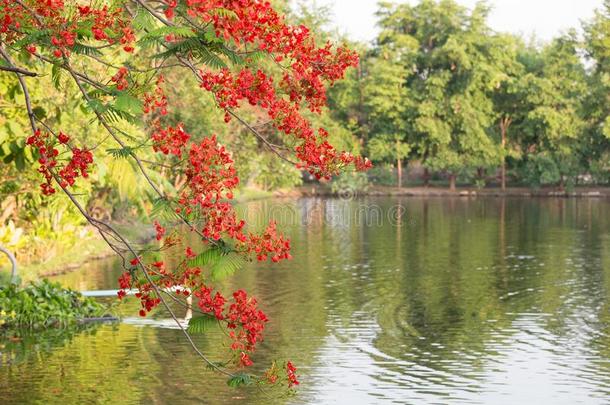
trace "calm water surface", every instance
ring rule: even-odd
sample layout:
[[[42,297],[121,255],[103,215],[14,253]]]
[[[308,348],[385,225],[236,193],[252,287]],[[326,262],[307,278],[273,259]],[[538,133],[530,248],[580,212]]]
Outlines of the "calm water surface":
[[[241,208],[252,223],[260,223],[273,216],[292,239],[294,260],[274,266],[253,264],[223,285],[222,290],[244,288],[258,297],[270,318],[265,340],[253,358],[263,368],[273,360],[291,358],[299,367],[302,384],[296,396],[273,400],[254,389],[232,389],[199,363],[164,311],[157,311],[152,319],[139,320],[135,300],[122,305],[125,322],[75,331],[55,331],[23,336],[22,341],[0,341],[0,403],[135,403],[172,404],[193,403],[380,404],[384,403],[465,404],[610,404],[610,202],[606,200],[524,199],[444,199],[371,198],[362,200],[316,199],[252,202]],[[114,260],[93,263],[79,271],[57,278],[64,284],[81,290],[115,288],[120,269]],[[198,344],[213,357],[222,357],[220,335],[198,336]]]

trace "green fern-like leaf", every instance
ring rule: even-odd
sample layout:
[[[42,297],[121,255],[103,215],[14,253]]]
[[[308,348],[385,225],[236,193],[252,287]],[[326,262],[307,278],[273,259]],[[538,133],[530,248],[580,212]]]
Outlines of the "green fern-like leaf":
[[[59,91],[62,87],[62,83],[64,80],[66,74],[64,70],[58,65],[54,64],[51,69],[51,77],[53,85]]]
[[[255,63],[259,62],[265,58],[268,54],[262,51],[255,51],[250,53],[245,57],[250,61],[250,62]]]
[[[227,380],[227,384],[231,387],[236,388],[242,386],[246,386],[251,385],[254,381],[250,375],[242,372],[236,374]]]
[[[129,157],[133,149],[127,146],[123,148],[115,148],[107,149],[106,152],[110,154],[112,156],[117,159],[124,159]]]
[[[188,264],[192,267],[196,267],[213,266],[217,264],[220,260],[222,258],[223,254],[221,250],[217,248],[211,248],[203,252],[202,252],[194,258],[189,260]]]
[[[204,32],[203,37],[206,43],[211,44],[222,44],[223,40],[216,35],[216,30],[212,27],[208,27]]]
[[[244,64],[244,60],[240,55],[233,51],[225,47],[220,47],[218,52],[226,56],[230,61],[232,63],[236,65],[240,65]]]
[[[217,325],[217,320],[213,315],[204,315],[191,318],[188,325],[187,330],[190,334],[202,334],[209,330],[214,326]]]
[[[176,219],[177,215],[172,208],[171,203],[168,199],[164,198],[157,198],[153,200],[153,206],[151,212],[151,216],[155,218],[167,221]]]
[[[149,12],[143,8],[139,8],[137,13],[132,22],[133,27],[138,31],[142,32],[145,31],[152,31],[155,27],[155,20],[153,16]]]
[[[217,16],[226,18],[237,19],[237,15],[234,11],[224,8],[220,7],[218,8],[210,9],[209,14]]]
[[[206,48],[199,48],[194,53],[196,58],[203,64],[215,69],[219,69],[223,68],[227,66],[225,62],[216,54],[212,52]]]
[[[91,112],[96,112],[102,114],[107,111],[106,105],[102,102],[99,100],[95,98],[91,98],[90,94],[90,98],[86,104],[86,108]]]
[[[119,109],[112,105],[106,105],[106,109],[102,114],[106,120],[112,123],[117,123],[122,120],[131,123],[135,123],[136,121],[135,116],[129,113],[130,112],[123,111]]]
[[[157,28],[149,31],[146,35],[141,38],[146,39],[150,39],[152,38],[162,40],[168,35],[173,35],[180,38],[189,38],[196,37],[197,33],[193,31],[193,29],[187,27],[167,26]]]
[[[134,97],[128,93],[121,93],[116,99],[114,103],[114,108],[127,113],[136,115],[141,114],[143,110],[142,102],[139,98]]]
[[[232,275],[244,265],[245,261],[242,256],[238,255],[234,253],[230,253],[221,256],[217,263],[211,267],[211,279],[214,281],[219,281],[224,279]]]
[[[172,56],[189,54],[194,56],[198,61],[212,68],[217,69],[222,68],[227,66],[225,62],[219,54],[222,54],[224,48],[216,44],[209,43],[204,37],[191,37],[167,46],[166,45],[166,50],[155,55],[154,57],[164,59]],[[234,57],[234,55],[226,56],[230,58]]]
[[[50,43],[49,34],[49,30],[35,30],[30,32],[22,38],[14,42],[13,45],[14,48],[18,48],[34,43]]]
[[[163,59],[172,56],[196,52],[198,48],[204,46],[204,45],[199,38],[187,38],[183,40],[166,46],[166,50],[153,56],[156,58],[161,58]]]
[[[71,49],[74,53],[82,55],[91,56],[102,56],[102,54],[99,50],[94,47],[79,43],[75,43]]]

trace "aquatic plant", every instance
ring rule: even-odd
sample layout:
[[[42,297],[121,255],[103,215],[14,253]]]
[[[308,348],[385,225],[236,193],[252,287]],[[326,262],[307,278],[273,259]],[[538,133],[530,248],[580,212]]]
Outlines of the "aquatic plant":
[[[23,287],[13,283],[0,287],[0,327],[41,328],[69,325],[86,318],[101,317],[106,313],[107,307],[91,298],[85,297],[78,292],[64,288],[59,283],[53,283],[47,280],[42,280]]]

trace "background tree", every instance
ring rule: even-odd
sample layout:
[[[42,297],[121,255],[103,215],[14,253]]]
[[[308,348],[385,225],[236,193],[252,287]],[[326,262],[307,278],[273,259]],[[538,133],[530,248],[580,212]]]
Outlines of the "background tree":
[[[522,90],[519,95],[524,105],[525,116],[521,132],[521,148],[524,153],[523,167],[525,180],[534,185],[549,184],[559,184],[562,188],[566,180],[572,183],[582,167],[582,155],[581,141],[585,125],[583,118],[583,101],[587,93],[585,70],[578,53],[578,42],[574,33],[555,40],[543,48],[541,52],[529,53],[522,59],[527,71],[519,85]]]
[[[395,162],[397,170],[397,187],[403,187],[403,162],[409,155],[411,148],[408,142],[407,129],[407,121],[405,115],[406,100],[408,96],[408,92],[405,86],[407,77],[407,71],[401,62],[401,56],[398,50],[382,47],[376,51],[377,56],[369,60],[370,66],[365,87],[366,100],[365,104],[370,122],[368,144],[368,151],[371,159],[378,162],[391,161]]]
[[[485,22],[489,9],[480,2],[471,13],[451,0],[439,1],[425,0],[416,6],[382,3],[380,13],[382,30],[378,40],[380,47],[411,47],[412,51],[404,60],[404,66],[410,73],[406,80],[408,95],[405,108],[408,131],[413,137],[412,144],[426,166],[433,170],[448,172],[450,180],[450,189],[455,189],[457,173],[494,164],[499,160],[499,149],[488,132],[494,115],[490,92],[499,85],[504,73],[496,65],[494,44],[487,40],[491,33]]]
[[[585,102],[585,117],[587,121],[588,128],[583,140],[583,151],[586,156],[586,163],[595,180],[606,184],[610,183],[610,0],[605,0],[603,8],[597,11],[591,22],[585,24],[585,40],[584,47],[588,60],[592,65],[590,74],[588,78],[588,96]]]
[[[523,93],[521,86],[522,78],[525,73],[525,68],[518,60],[518,52],[524,45],[520,40],[511,35],[495,35],[492,40],[497,41],[496,45],[499,52],[495,55],[501,62],[505,76],[498,87],[492,94],[497,124],[495,128],[499,139],[501,159],[500,176],[500,186],[502,190],[506,190],[507,174],[507,158],[518,156],[512,145],[510,131],[514,127],[517,133],[526,113],[523,108],[524,104],[522,101]]]

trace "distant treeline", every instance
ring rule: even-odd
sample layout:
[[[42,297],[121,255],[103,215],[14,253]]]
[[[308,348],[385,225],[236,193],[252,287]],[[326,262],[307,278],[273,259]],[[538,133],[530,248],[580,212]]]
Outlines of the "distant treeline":
[[[384,164],[393,166],[399,184],[403,184],[402,168],[414,162],[423,169],[422,181],[439,176],[449,181],[451,188],[459,180],[482,185],[491,179],[503,187],[508,182],[534,186],[549,185],[569,187],[580,183],[608,185],[610,180],[610,2],[606,1],[590,21],[584,22],[580,30],[571,30],[547,43],[528,42],[514,35],[492,31],[488,24],[489,6],[481,2],[471,11],[452,0],[422,0],[418,5],[381,3],[378,13],[380,32],[373,45],[363,48],[360,68],[332,90],[329,96],[331,116],[342,123],[360,138],[364,151],[378,165],[373,177],[383,179]]]

